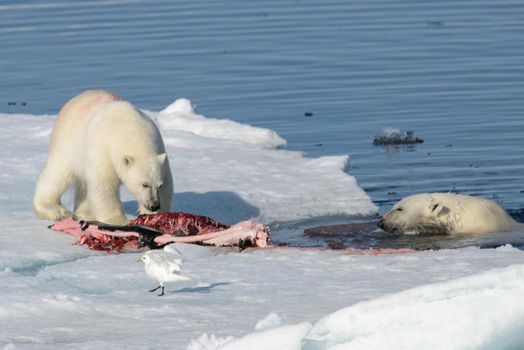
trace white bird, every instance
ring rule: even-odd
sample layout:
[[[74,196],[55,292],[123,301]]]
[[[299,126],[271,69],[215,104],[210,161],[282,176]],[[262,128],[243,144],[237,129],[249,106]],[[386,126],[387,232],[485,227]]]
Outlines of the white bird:
[[[141,256],[141,260],[145,263],[145,271],[148,277],[155,280],[159,283],[159,286],[153,289],[149,290],[149,292],[153,292],[161,288],[161,292],[158,296],[164,295],[164,283],[190,280],[190,278],[180,275],[182,259],[172,257],[176,255],[167,253],[162,254],[159,252],[149,251]]]

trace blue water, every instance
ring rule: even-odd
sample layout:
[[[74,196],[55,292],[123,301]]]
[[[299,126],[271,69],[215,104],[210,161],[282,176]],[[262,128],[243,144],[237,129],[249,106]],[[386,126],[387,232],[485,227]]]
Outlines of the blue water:
[[[0,112],[43,114],[55,114],[64,102],[84,89],[99,87],[113,90],[142,108],[159,111],[179,96],[190,98],[205,116],[217,118],[225,117],[254,125],[272,128],[288,140],[290,149],[305,151],[308,156],[351,154],[350,172],[383,211],[401,197],[418,192],[435,191],[457,191],[496,199],[507,208],[523,208],[524,201],[524,2],[518,1],[241,1],[114,1],[61,0],[39,1],[3,0],[0,4]],[[412,147],[385,148],[373,146],[370,140],[386,126],[415,131],[426,142]]]

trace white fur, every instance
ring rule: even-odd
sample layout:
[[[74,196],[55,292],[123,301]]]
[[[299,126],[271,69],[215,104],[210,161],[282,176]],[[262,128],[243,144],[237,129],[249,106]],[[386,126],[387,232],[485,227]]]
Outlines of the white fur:
[[[379,223],[380,227],[389,232],[401,232],[405,234],[433,233],[438,234],[480,234],[492,232],[500,232],[524,229],[524,225],[518,223],[511,218],[502,207],[493,201],[477,197],[447,193],[424,193],[407,197],[398,202],[383,218]]]
[[[63,107],[58,116],[52,134],[47,161],[37,183],[33,204],[38,217],[53,220],[58,220],[73,214],[60,203],[60,198],[70,185],[75,185],[75,214],[79,219],[92,220],[113,224],[125,224],[128,220],[123,211],[119,193],[122,182],[137,199],[140,213],[162,212],[171,210],[173,194],[173,182],[169,164],[161,136],[157,128],[150,118],[121,98],[106,91],[97,90],[84,92],[72,99]]]

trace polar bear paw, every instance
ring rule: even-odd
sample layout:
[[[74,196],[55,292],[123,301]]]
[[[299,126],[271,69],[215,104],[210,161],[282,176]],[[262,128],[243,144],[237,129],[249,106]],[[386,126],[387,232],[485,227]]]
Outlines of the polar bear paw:
[[[57,221],[73,216],[72,212],[63,206],[61,205],[50,205],[36,206],[35,204],[35,211],[37,216],[41,218],[50,220]]]

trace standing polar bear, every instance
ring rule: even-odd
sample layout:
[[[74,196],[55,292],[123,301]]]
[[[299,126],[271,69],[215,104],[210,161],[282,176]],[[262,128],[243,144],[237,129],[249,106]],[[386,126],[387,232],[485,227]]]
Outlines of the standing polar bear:
[[[122,100],[119,96],[102,90],[84,92],[68,101],[59,113],[51,137],[47,161],[37,183],[33,204],[37,216],[45,219],[58,220],[73,214],[61,204],[60,197],[71,184],[75,186],[74,213],[79,219],[94,220],[110,224],[124,225],[128,222],[123,210],[119,194],[120,184],[124,184],[138,201],[140,214],[170,211],[173,197],[173,182],[169,163],[160,133],[152,120],[128,102]]]
[[[524,225],[518,223],[511,218],[502,207],[493,201],[477,197],[447,193],[425,193],[410,196],[400,201],[378,222],[378,226],[388,232],[410,234],[480,234],[494,232],[502,232],[524,229]]]

